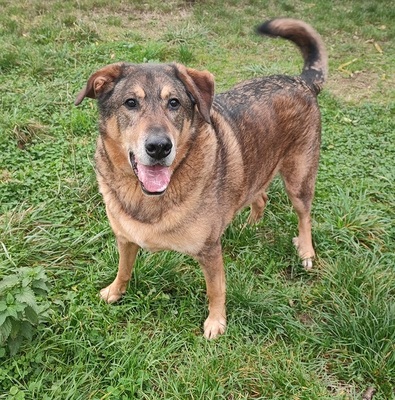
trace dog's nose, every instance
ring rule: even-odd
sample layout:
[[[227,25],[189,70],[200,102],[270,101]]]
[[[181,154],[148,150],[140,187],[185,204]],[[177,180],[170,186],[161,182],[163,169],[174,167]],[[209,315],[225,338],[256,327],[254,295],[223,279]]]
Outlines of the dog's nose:
[[[172,141],[167,137],[157,136],[147,139],[145,145],[145,149],[147,154],[152,158],[157,160],[161,160],[169,155],[173,146]]]

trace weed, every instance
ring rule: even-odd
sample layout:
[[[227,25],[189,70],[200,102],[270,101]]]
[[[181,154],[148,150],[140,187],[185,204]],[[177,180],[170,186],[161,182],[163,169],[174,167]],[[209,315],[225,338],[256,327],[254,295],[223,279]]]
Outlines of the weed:
[[[0,345],[7,344],[11,355],[15,355],[22,343],[22,339],[32,340],[34,332],[33,328],[41,322],[47,311],[50,306],[48,302],[42,302],[38,305],[37,296],[43,297],[48,293],[47,278],[42,268],[37,267],[35,268],[21,268],[13,273],[10,273],[0,281]]]

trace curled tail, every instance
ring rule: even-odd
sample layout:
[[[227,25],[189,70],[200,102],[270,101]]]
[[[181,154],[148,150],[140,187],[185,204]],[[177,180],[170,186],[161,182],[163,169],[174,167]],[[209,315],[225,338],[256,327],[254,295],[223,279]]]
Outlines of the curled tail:
[[[311,26],[304,22],[299,20],[288,18],[278,18],[267,21],[257,28],[258,33],[274,37],[281,37],[291,41],[297,45],[301,51],[304,60],[304,64],[301,76],[318,94],[321,90],[327,77],[328,69],[328,62],[327,55],[324,44],[320,36]]]

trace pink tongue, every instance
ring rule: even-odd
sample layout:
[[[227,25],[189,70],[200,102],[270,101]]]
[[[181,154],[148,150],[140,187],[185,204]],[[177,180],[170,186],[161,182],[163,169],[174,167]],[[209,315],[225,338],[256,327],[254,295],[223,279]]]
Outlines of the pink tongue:
[[[167,187],[170,181],[170,172],[169,167],[159,165],[149,166],[138,164],[137,168],[138,170],[138,177],[140,181],[148,192],[152,192],[152,193],[164,191]]]

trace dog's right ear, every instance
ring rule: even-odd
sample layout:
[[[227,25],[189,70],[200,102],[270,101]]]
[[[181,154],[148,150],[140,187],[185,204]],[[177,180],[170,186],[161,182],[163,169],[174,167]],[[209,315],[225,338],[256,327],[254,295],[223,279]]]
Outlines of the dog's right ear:
[[[114,63],[106,66],[95,72],[88,80],[86,87],[79,92],[75,101],[74,105],[79,105],[83,101],[85,97],[89,97],[95,99],[99,96],[98,95],[112,88],[115,80],[121,75],[123,63]]]

